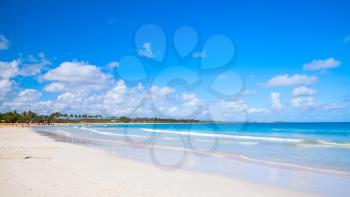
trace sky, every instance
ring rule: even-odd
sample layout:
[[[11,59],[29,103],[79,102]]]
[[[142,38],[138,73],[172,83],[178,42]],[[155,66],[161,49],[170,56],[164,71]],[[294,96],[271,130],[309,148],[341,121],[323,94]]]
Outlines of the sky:
[[[81,1],[20,1],[0,0],[0,112],[31,110],[41,114],[56,112],[79,114],[99,114],[111,116],[191,118],[207,120],[242,121],[350,121],[350,0],[327,1],[269,0],[225,1],[219,0],[211,2],[185,1]]]

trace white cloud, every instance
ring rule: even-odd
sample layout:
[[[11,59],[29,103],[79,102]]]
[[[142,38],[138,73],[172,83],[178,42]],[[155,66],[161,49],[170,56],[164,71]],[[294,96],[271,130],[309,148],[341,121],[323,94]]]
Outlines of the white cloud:
[[[215,105],[221,109],[226,109],[232,112],[239,112],[244,111],[248,108],[247,107],[246,103],[242,100],[238,100],[234,101],[220,101]]]
[[[34,101],[38,100],[38,99],[41,95],[42,94],[38,91],[33,89],[26,89],[22,91],[21,91],[18,96],[16,100],[17,101],[21,102],[21,103]]]
[[[247,111],[248,114],[257,113],[267,113],[271,111],[265,108],[257,108],[251,107],[253,108],[249,108]]]
[[[123,80],[119,80],[116,86],[114,87],[103,95],[103,105],[104,109],[109,113],[107,114],[118,115],[128,115],[135,112],[140,105],[143,101],[145,97],[145,93],[142,86],[137,86],[133,88],[128,88]]]
[[[186,92],[181,94],[176,94],[174,89],[166,86],[162,88],[155,86],[151,87],[149,92],[151,100],[150,101],[154,107],[155,111],[159,113],[168,117],[184,118],[194,116],[199,109],[201,102],[199,98],[194,94]]]
[[[281,94],[277,92],[272,92],[270,95],[272,105],[271,108],[275,110],[279,110],[282,109],[282,105],[280,100]]]
[[[193,52],[192,55],[193,58],[205,58],[206,56],[206,52],[204,51],[196,51],[198,52]]]
[[[53,69],[46,73],[43,77],[46,80],[57,81],[68,82],[66,81],[75,82],[79,82],[96,83],[97,80],[105,77],[100,71],[100,69],[94,65],[90,65],[83,62],[63,62],[62,64],[54,69]]]
[[[305,85],[310,85],[314,83],[318,80],[317,76],[312,76],[297,74],[290,76],[287,74],[283,75],[279,75],[272,78],[265,84],[267,87],[286,86]]]
[[[37,57],[30,55],[27,57],[26,58],[20,57],[18,61],[19,61],[21,67],[20,70],[19,74],[23,76],[35,76],[41,73],[43,70],[47,69],[46,66],[51,64],[52,63],[48,60],[46,58],[44,53],[39,53]]]
[[[61,92],[56,99],[45,101],[40,100],[41,92],[36,90],[28,89],[20,91],[0,104],[0,110],[4,111],[13,110],[23,111],[24,110],[30,110],[41,113],[50,113],[58,111],[64,113],[72,113],[103,114],[119,116],[125,115],[134,117],[133,116],[185,118],[194,118],[198,119],[205,118],[211,118],[215,120],[246,121],[246,114],[263,113],[267,113],[268,109],[249,107],[243,100],[229,101],[219,101],[212,103],[203,103],[195,94],[186,92],[182,93],[178,93],[172,88],[167,86],[163,87],[152,86],[146,90],[141,84],[129,88],[122,79],[113,85],[112,88],[99,91],[81,91],[79,87],[62,80],[53,82],[44,88],[45,91]],[[72,85],[76,88],[67,88],[68,85]]]
[[[0,78],[7,79],[8,79],[17,75],[18,75],[19,71],[18,67],[19,63],[17,60],[14,60],[10,62],[4,62],[0,61]]]
[[[189,93],[176,94],[175,90],[171,88],[166,86],[162,87],[153,86],[146,90],[145,90],[141,84],[131,88],[128,88],[123,80],[119,80],[116,86],[110,90],[106,92],[103,96],[103,107],[109,114],[118,115],[145,116],[174,117],[179,118],[193,116],[195,112],[201,104],[201,102],[196,95]]]
[[[189,93],[183,93],[181,96],[183,100],[184,101],[185,101],[184,105],[191,106],[195,106],[199,105],[200,101],[195,94]]]
[[[303,69],[306,70],[315,70],[328,69],[337,67],[341,65],[341,62],[331,57],[331,58],[326,59],[322,60],[314,60],[310,63],[306,64],[304,64]]]
[[[207,108],[203,110],[201,115],[198,114],[196,117],[202,117],[207,115],[208,116],[209,114],[209,119],[216,121],[248,121],[248,115],[254,114],[257,113],[266,113],[270,112],[270,110],[265,108],[251,107],[243,100],[239,99],[240,100],[230,100],[232,101],[223,100],[211,103],[208,103],[204,106]]]
[[[9,41],[8,40],[4,35],[0,35],[0,50],[4,50],[9,48]]]
[[[110,70],[114,70],[113,69],[118,67],[119,66],[119,62],[115,61],[113,61],[107,64],[107,68]]]
[[[193,115],[194,109],[197,109],[200,104],[200,100],[193,94],[188,93],[176,94],[175,90],[169,87],[159,87],[153,86],[148,89],[146,89],[140,84],[134,87],[129,88],[123,80],[119,80],[111,89],[104,91],[99,94],[92,94],[88,92],[76,91],[72,89],[59,95],[55,101],[52,101],[50,108],[54,111],[60,111],[68,113],[93,113],[106,114],[120,116],[124,115],[131,116],[147,116],[152,117],[156,116],[161,117],[184,117]]]
[[[43,80],[51,82],[43,88],[44,91],[53,92],[61,92],[57,99],[46,101],[40,101],[39,96],[30,95],[34,99],[29,101],[29,93],[35,93],[31,90],[17,93],[13,90],[14,95],[11,97],[3,97],[7,100],[1,100],[0,109],[5,111],[15,109],[20,111],[29,109],[44,112],[40,107],[44,107],[46,113],[51,113],[57,111],[68,113],[94,113],[116,115],[174,117],[184,117],[192,115],[197,110],[201,103],[195,94],[187,93],[177,94],[174,89],[166,86],[162,87],[151,86],[149,89],[145,90],[141,83],[131,88],[127,87],[124,81],[120,80],[117,82],[110,76],[102,72],[98,67],[81,62],[65,62],[43,75]],[[17,61],[15,61],[11,62],[2,63],[0,68],[2,77],[0,83],[2,88],[8,88],[10,84],[9,78],[19,74]],[[6,80],[3,80],[4,76]]]
[[[51,81],[58,82],[64,85],[59,85],[62,91],[62,87],[69,89],[84,91],[100,90],[106,88],[112,81],[111,76],[102,72],[101,69],[94,65],[91,65],[84,62],[64,62],[57,67],[53,69],[48,71],[47,73],[43,75],[43,79],[47,81]],[[46,90],[53,90],[53,86],[57,88],[57,84],[51,85],[46,86]]]
[[[161,88],[156,86],[152,86],[150,89],[150,93],[154,96],[158,96],[160,95],[162,96],[167,95],[174,92],[175,90],[171,88],[166,86],[167,87]]]
[[[203,111],[203,114],[209,116],[208,118],[215,121],[247,121],[247,111],[248,107],[246,103],[242,100],[238,100],[228,101],[222,100],[213,103],[207,104],[207,110]]]
[[[292,97],[291,103],[292,107],[299,109],[305,109],[314,108],[318,106],[318,104],[315,99],[314,97],[308,96],[301,96],[293,98]]]
[[[308,96],[313,95],[317,92],[316,91],[315,89],[304,86],[302,86],[300,87],[294,88],[293,93],[292,91],[292,96],[296,97],[301,96]]]
[[[39,53],[37,57],[30,55],[26,57],[21,56],[17,59],[10,62],[4,62],[0,61],[0,77],[7,78],[9,78],[14,77],[18,75],[23,76],[34,76],[40,74],[43,68],[48,65],[52,63],[51,62],[47,60],[44,53]]]
[[[323,105],[323,109],[326,110],[339,110],[346,109],[347,107],[346,105],[341,103],[337,103],[333,102],[334,103],[331,103]]]
[[[65,89],[65,85],[62,83],[56,82],[52,82],[54,83],[51,83],[47,85],[44,87],[44,91],[51,92],[59,92],[64,90]]]
[[[17,82],[13,79],[17,76],[33,76],[39,74],[44,66],[50,63],[45,57],[44,53],[39,53],[39,57],[37,58],[33,56],[28,56],[26,59],[21,56],[17,60],[9,61],[11,62],[6,62],[0,61],[0,101],[4,101],[5,97],[9,97],[15,95],[19,88]]]
[[[9,93],[12,87],[15,83],[11,78],[15,77],[19,72],[18,65],[18,61],[14,60],[15,61],[8,62],[4,62],[0,61],[0,101],[3,100],[6,95],[7,94]]]
[[[12,84],[10,80],[6,79],[0,79],[0,92],[6,90],[7,90],[11,87],[11,83]]]
[[[46,104],[51,102],[47,101],[40,101],[41,93],[39,91],[31,89],[26,89],[17,93],[14,97],[3,102],[2,107],[0,104],[0,109],[3,108],[10,110],[27,111],[29,110],[41,113],[43,112],[47,112],[46,110],[51,109],[49,108],[51,107]]]
[[[154,57],[155,54],[154,54],[152,50],[152,46],[151,43],[147,42],[146,41],[143,45],[143,49],[139,49],[138,52],[139,56],[150,58]]]

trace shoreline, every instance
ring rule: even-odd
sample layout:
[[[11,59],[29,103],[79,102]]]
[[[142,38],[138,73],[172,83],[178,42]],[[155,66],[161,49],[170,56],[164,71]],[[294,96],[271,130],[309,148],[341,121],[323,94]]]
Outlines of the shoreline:
[[[235,195],[244,196],[311,196],[311,194],[278,188],[273,187],[201,173],[182,170],[171,172],[162,171],[153,166],[132,160],[117,158],[95,148],[62,142],[58,142],[54,140],[35,132],[30,128],[0,127],[0,145],[1,149],[0,161],[0,191],[6,196],[60,196],[64,195],[85,196],[105,195],[109,196],[114,195],[137,196],[192,196],[197,193],[200,196],[231,196]]]
[[[293,170],[300,170],[308,172],[323,173],[331,175],[335,175],[350,176],[350,171],[338,170],[330,168],[318,168],[309,166],[290,163],[277,162],[266,160],[257,159],[255,158],[240,154],[232,154],[228,155],[227,153],[219,152],[218,154],[214,153],[208,153],[204,150],[198,150],[186,149],[186,151],[197,154],[205,155],[217,158],[229,157],[238,161],[245,162],[249,162],[262,165],[269,167],[274,167],[282,169]],[[128,142],[121,142],[98,139],[91,139],[79,137],[75,137],[69,136],[63,133],[53,132],[45,132],[35,131],[41,134],[49,137],[60,142],[64,142],[68,143],[84,145],[97,145],[100,143],[111,143],[121,145],[128,145]],[[153,145],[155,148],[171,150],[178,151],[184,151],[184,150],[177,148],[169,146]],[[147,148],[147,145],[139,145],[135,144],[135,146]]]

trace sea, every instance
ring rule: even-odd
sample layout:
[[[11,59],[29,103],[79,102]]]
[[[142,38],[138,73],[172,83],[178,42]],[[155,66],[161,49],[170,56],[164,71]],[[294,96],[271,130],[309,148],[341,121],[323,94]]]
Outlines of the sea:
[[[288,189],[313,193],[325,196],[350,196],[350,123],[324,123],[245,123],[155,124],[107,124],[85,125],[55,126],[40,126],[33,128],[41,134],[52,137],[58,141],[73,143],[100,148],[117,157],[144,162],[159,169],[170,173],[177,170],[187,170],[213,174],[221,176],[264,184]]]

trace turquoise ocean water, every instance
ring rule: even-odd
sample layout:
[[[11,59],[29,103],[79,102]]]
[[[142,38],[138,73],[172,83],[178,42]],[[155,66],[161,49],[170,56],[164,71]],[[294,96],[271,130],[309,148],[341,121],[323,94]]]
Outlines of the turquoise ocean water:
[[[44,134],[53,134],[59,140],[82,143],[107,150],[110,154],[120,157],[142,161],[153,165],[161,170],[172,171],[179,169],[186,169],[210,173],[262,183],[322,194],[329,196],[349,196],[350,192],[347,188],[350,183],[350,123],[228,123],[219,124],[144,124],[86,125],[46,127],[38,127],[34,129]]]

